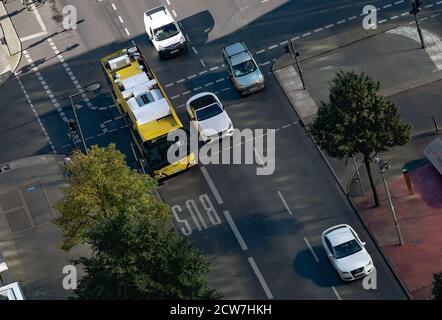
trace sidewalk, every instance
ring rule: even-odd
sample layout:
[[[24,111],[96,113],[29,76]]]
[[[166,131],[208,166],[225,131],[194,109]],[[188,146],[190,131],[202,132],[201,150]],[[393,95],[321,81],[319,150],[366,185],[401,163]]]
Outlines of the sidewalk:
[[[56,155],[47,155],[28,158],[10,162],[6,164],[0,164],[0,217],[0,250],[9,269],[8,282],[16,281],[21,283],[26,299],[32,300],[47,299],[53,300],[64,299],[73,295],[71,291],[64,290],[62,283],[64,276],[63,267],[70,264],[70,260],[90,254],[86,246],[77,246],[67,253],[56,247],[61,240],[61,231],[50,221],[60,214],[52,207],[62,196],[60,188],[65,186],[64,156]],[[83,275],[79,270],[78,279]]]
[[[15,28],[12,23],[8,13],[4,5],[3,1],[0,1],[0,39],[4,38],[6,43],[4,44],[0,43],[0,86],[9,79],[15,71],[18,66],[21,59],[22,53],[22,46],[18,35]]]
[[[386,199],[379,173],[373,165],[373,175],[378,188],[382,203],[380,208],[372,209],[372,195],[361,159],[357,159],[357,165],[360,169],[365,190],[365,197],[361,192],[359,184],[354,182],[355,167],[351,158],[348,163],[330,157],[318,149],[344,192],[350,197],[355,197],[359,216],[362,218],[384,257],[407,291],[416,299],[428,298],[431,285],[432,272],[442,271],[441,259],[442,247],[442,208],[437,206],[442,188],[438,179],[434,178],[422,152],[435,136],[431,133],[415,137],[406,147],[396,148],[382,155],[383,159],[389,161],[393,167],[386,173],[396,204],[400,211],[399,218],[406,243],[402,248],[395,245],[396,234],[389,207],[385,203]],[[304,125],[313,121],[320,101],[328,101],[329,83],[339,69],[365,72],[381,82],[382,95],[398,98],[404,92],[411,93],[414,88],[427,86],[442,78],[442,66],[439,61],[442,56],[442,41],[431,24],[427,23],[429,29],[424,31],[428,39],[426,50],[419,51],[412,26],[396,26],[392,29],[353,43],[351,39],[341,47],[315,54],[312,58],[301,61],[307,90],[303,90],[298,74],[289,55],[282,56],[273,66],[273,72]],[[416,187],[416,194],[408,197],[401,170],[408,162],[419,159],[418,164],[410,174]],[[401,112],[415,109],[413,116],[407,120],[413,125],[413,117],[418,117],[419,108],[407,101],[403,105],[399,105]],[[420,122],[419,131],[430,131],[434,128],[431,119]],[[423,182],[428,180],[432,176],[434,194],[430,195]],[[435,104],[430,107],[430,113],[440,118],[442,114],[439,106]],[[320,42],[311,46],[320,47]],[[421,163],[427,165],[420,168]]]

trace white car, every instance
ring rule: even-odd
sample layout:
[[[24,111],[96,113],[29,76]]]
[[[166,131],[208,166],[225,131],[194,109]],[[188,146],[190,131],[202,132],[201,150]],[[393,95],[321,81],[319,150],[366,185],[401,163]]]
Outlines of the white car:
[[[322,245],[330,261],[339,274],[342,280],[347,281],[352,281],[370,274],[374,269],[373,261],[365,248],[365,242],[362,242],[353,228],[346,224],[342,224],[329,228],[322,233],[321,240]]]
[[[226,136],[232,136],[234,131],[232,122],[219,99],[215,94],[209,92],[205,92],[196,95],[189,99],[186,104],[186,108],[192,123],[194,124],[202,139],[206,143],[211,142]]]
[[[144,22],[146,31],[152,43],[155,47],[160,57],[169,57],[180,53],[187,50],[187,42],[178,24],[177,24],[168,10],[165,6],[159,6],[144,13]]]

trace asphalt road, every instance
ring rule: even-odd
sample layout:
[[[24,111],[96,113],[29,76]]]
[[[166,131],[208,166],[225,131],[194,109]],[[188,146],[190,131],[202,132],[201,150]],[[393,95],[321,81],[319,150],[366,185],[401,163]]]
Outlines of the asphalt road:
[[[44,31],[48,34],[24,40],[25,55],[19,69],[19,76],[55,150],[60,153],[68,153],[72,148],[63,119],[72,117],[66,97],[91,82],[99,81],[105,84],[100,92],[87,95],[92,105],[88,107],[85,97],[76,96],[76,103],[83,106],[78,112],[88,144],[106,145],[113,141],[127,156],[128,162],[136,168],[136,163],[130,147],[129,134],[112,103],[99,63],[100,57],[135,42],[140,45],[169,94],[183,122],[187,122],[183,104],[192,94],[205,90],[217,93],[226,106],[235,128],[276,129],[275,173],[269,176],[257,176],[256,171],[260,166],[259,162],[252,165],[212,165],[196,167],[168,181],[158,189],[161,197],[173,207],[174,221],[178,231],[189,237],[213,261],[209,282],[229,299],[404,299],[405,295],[344,197],[311,141],[307,138],[292,108],[269,71],[273,61],[283,54],[282,44],[288,37],[299,36],[299,41],[305,41],[360,27],[363,1],[245,1],[169,1],[190,42],[189,53],[168,61],[160,61],[145,36],[142,15],[146,9],[159,5],[160,1],[77,1],[76,6],[79,19],[78,29],[67,31],[61,27],[62,3],[52,0],[45,3],[39,10],[43,26],[34,12],[21,11],[18,0],[7,5],[21,38]],[[0,134],[3,143],[0,163],[29,155],[50,152],[51,148],[17,80],[12,78],[0,91],[1,98],[0,119],[6,124]],[[319,236],[324,229],[339,223],[350,223],[366,242],[378,271],[378,290],[364,290],[360,281],[346,285],[339,280],[320,247]],[[222,66],[221,47],[238,40],[245,41],[266,73],[268,86],[264,91],[246,98],[240,98],[228,80]],[[380,7],[380,15],[393,16],[408,9],[404,0],[385,8],[389,1],[376,1],[372,3]],[[11,108],[7,107],[4,101],[11,101]]]

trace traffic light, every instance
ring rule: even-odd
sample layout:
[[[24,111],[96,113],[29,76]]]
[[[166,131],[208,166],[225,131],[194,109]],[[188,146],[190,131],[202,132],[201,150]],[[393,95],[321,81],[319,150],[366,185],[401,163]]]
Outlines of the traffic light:
[[[421,0],[414,0],[411,2],[412,8],[409,13],[415,15],[421,11],[421,7],[423,3],[423,1]]]
[[[75,120],[69,120],[67,123],[67,125],[69,129],[72,133],[75,133],[77,131],[78,127],[78,126]]]

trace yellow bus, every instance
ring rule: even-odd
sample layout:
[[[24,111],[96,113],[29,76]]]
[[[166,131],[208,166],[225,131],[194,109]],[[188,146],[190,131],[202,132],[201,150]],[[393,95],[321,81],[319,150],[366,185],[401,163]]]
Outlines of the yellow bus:
[[[136,145],[147,162],[147,168],[150,174],[158,179],[166,178],[194,166],[196,162],[194,153],[187,148],[188,152],[178,162],[170,163],[167,156],[169,148],[176,143],[188,143],[184,141],[168,141],[168,135],[176,130],[185,130],[163,88],[138,47],[134,47],[120,50],[101,59],[101,63],[112,92],[114,100],[121,114],[129,126]]]

